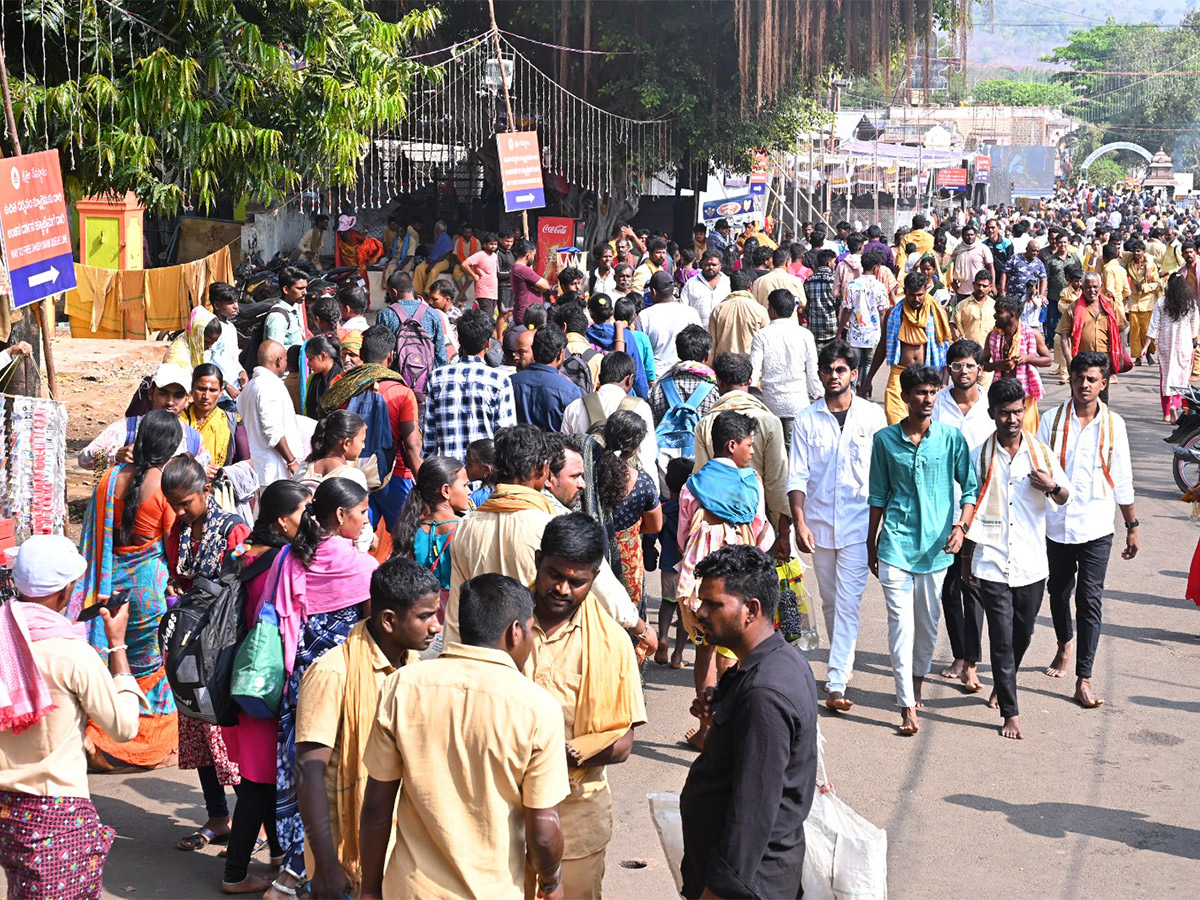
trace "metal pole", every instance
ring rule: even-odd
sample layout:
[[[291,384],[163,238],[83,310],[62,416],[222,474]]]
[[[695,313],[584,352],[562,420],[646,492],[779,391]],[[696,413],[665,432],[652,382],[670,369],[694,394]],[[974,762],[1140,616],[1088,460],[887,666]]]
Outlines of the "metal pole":
[[[499,30],[495,13],[494,0],[488,0],[489,14],[497,56],[497,60],[506,109],[507,123],[507,131],[513,131],[515,124],[506,72],[503,63],[502,49]],[[522,229],[525,237],[529,239],[528,213],[523,209],[521,213]]]
[[[808,153],[808,169],[806,175],[807,198],[808,216],[810,220],[815,218],[813,206],[813,158],[814,148],[810,133]]]
[[[800,189],[799,182],[800,158],[798,150],[793,153],[793,227],[792,232],[794,241],[800,230],[799,209],[799,201]]]
[[[47,386],[51,399],[57,400],[56,377],[56,370],[51,346],[50,329],[53,323],[47,308],[47,304],[44,299],[38,303],[39,321],[42,338],[43,353],[46,366]],[[14,116],[4,48],[0,46],[0,83],[6,120],[16,156],[23,155]],[[29,390],[30,386],[26,383],[25,390]]]
[[[873,189],[874,207],[874,219],[876,225],[879,221],[879,183],[880,177],[878,151],[878,135],[876,131],[874,143]]]

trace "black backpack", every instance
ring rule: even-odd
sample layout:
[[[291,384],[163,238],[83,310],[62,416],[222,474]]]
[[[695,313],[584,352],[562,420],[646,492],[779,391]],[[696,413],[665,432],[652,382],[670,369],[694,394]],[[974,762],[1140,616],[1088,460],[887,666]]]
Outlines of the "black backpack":
[[[234,321],[240,349],[239,362],[245,372],[252,373],[257,363],[258,350],[264,339],[266,319],[276,305],[277,299],[270,299],[241,305]]]
[[[216,580],[197,577],[192,586],[161,618],[158,630],[159,643],[164,660],[164,669],[180,714],[212,725],[227,726],[237,725],[239,708],[229,695],[235,653],[246,634],[243,612],[246,595],[244,584],[269,566],[274,554],[267,554],[268,560],[259,559],[239,574],[232,566]]]
[[[592,372],[588,364],[600,351],[590,348],[582,353],[576,353],[566,350],[560,372],[579,388],[584,395],[591,394],[595,389]]]

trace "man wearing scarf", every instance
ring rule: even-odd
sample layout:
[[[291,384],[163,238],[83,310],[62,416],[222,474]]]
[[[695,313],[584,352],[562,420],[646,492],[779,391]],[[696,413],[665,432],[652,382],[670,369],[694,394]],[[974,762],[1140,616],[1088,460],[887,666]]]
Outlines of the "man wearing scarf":
[[[129,604],[100,612],[109,648],[108,666],[88,647],[84,625],[72,623],[62,614],[88,564],[67,537],[35,534],[22,544],[11,574],[19,597],[0,606],[0,863],[5,871],[9,898],[54,897],[100,898],[104,864],[116,832],[101,823],[90,799],[83,732],[89,719],[117,742],[128,742],[138,734],[139,707],[147,702],[130,670],[125,646]]]
[[[636,657],[628,637],[604,610],[591,591],[604,555],[603,528],[585,514],[575,513],[554,518],[546,527],[536,556],[536,573],[531,586],[535,604],[534,647],[523,672],[553,696],[563,709],[571,792],[558,806],[564,841],[562,864],[563,897],[586,899],[601,897],[606,850],[612,833],[612,801],[605,766],[622,763],[631,755],[635,728],[647,719]],[[527,870],[527,896],[533,896],[534,871]]]
[[[889,426],[895,424],[905,417],[908,409],[901,396],[900,375],[909,365],[925,365],[940,371],[946,366],[946,352],[952,339],[948,317],[943,307],[926,292],[927,277],[919,271],[912,271],[904,279],[904,300],[885,314],[882,326],[883,336],[876,348],[869,372],[858,388],[861,396],[870,399],[873,378],[885,359],[890,365],[885,397],[885,410]]]
[[[1039,327],[1029,325],[1021,320],[1023,301],[1010,295],[999,298],[995,304],[995,328],[987,337],[985,370],[998,373],[998,377],[1016,379],[1023,387],[1027,400],[1025,408],[1025,431],[1036,433],[1039,421],[1038,401],[1045,395],[1037,368],[1050,365],[1052,359]]]
[[[1069,367],[1072,358],[1079,353],[1093,351],[1106,355],[1109,360],[1110,371],[1115,373],[1119,370],[1121,361],[1121,333],[1127,323],[1123,305],[1114,303],[1102,290],[1102,278],[1099,273],[1089,272],[1084,277],[1081,295],[1073,308],[1063,312],[1058,328],[1058,334],[1066,336],[1066,359]]]
[[[429,647],[441,629],[437,619],[441,585],[431,571],[407,558],[394,557],[372,573],[370,592],[371,617],[356,624],[343,644],[324,654],[305,674],[300,686],[297,714],[296,743],[300,811],[305,827],[306,871],[312,875],[314,896],[339,898],[346,890],[357,891],[361,883],[359,825],[368,773],[362,757],[376,716],[376,701],[387,675],[419,661],[419,653]]]

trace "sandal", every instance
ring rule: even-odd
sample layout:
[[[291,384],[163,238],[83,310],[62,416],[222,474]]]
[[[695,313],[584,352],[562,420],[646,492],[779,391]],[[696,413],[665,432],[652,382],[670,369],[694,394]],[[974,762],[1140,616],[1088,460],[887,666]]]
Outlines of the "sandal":
[[[204,847],[210,844],[219,845],[227,843],[229,839],[229,833],[218,835],[207,827],[202,827],[178,841],[176,847],[181,850],[190,852]]]

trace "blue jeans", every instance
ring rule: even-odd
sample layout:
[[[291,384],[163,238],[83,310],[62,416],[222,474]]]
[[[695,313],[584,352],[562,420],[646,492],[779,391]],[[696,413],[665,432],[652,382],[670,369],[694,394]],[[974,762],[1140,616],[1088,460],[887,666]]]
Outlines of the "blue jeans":
[[[414,483],[412,479],[393,476],[385,487],[370,494],[369,511],[372,525],[377,527],[381,517],[388,531],[394,531]]]

